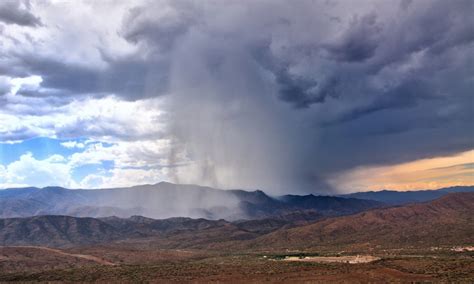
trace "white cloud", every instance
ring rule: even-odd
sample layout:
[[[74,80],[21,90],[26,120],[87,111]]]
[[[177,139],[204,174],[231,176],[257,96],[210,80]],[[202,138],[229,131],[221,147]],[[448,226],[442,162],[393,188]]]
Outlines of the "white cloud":
[[[104,66],[104,61],[101,52],[106,49],[108,54],[115,56],[132,52],[135,48],[133,44],[129,44],[117,32],[117,28],[121,25],[123,14],[127,12],[129,8],[136,4],[126,1],[122,1],[108,5],[108,1],[103,2],[77,1],[73,3],[66,1],[61,1],[54,3],[47,1],[32,1],[32,12],[41,18],[44,25],[33,30],[16,25],[5,25],[1,35],[2,43],[0,50],[2,54],[14,53],[19,54],[34,54],[39,57],[50,58],[59,58],[62,62],[78,63],[84,66]],[[100,17],[96,15],[107,15],[107,17]],[[86,17],[88,24],[83,24]]]
[[[109,96],[97,99],[87,98],[73,100],[69,103],[56,106],[57,102],[48,102],[46,99],[5,95],[3,99],[9,101],[0,111],[0,138],[3,142],[24,140],[30,138],[39,136],[55,138],[80,137],[88,137],[103,140],[133,140],[157,138],[163,133],[165,127],[164,122],[164,114],[162,110],[163,99],[151,99],[133,102],[120,100],[113,96]],[[0,96],[0,104],[2,99]]]
[[[83,143],[72,141],[64,142],[60,145],[74,149],[82,147],[81,151],[66,157],[56,154],[42,160],[38,160],[30,153],[23,154],[18,160],[4,166],[0,164],[0,188],[30,186],[36,186],[41,187],[54,185],[72,188],[90,188],[121,187],[142,184],[151,184],[166,180],[171,180],[172,173],[170,169],[176,172],[175,166],[185,165],[188,161],[184,154],[177,154],[172,158],[173,166],[168,154],[170,150],[170,141],[162,139],[162,140],[128,141],[120,141],[112,143],[107,143],[90,140]],[[80,180],[75,179],[75,170],[86,165],[99,165],[99,170],[90,173]],[[102,163],[106,161],[113,161],[113,169],[101,168]]]
[[[71,174],[71,167],[65,162],[65,158],[60,155],[53,155],[43,160],[36,160],[31,153],[26,153],[19,158],[19,160],[13,162],[6,166],[0,166],[0,187],[33,186],[37,186],[41,187],[48,186],[52,186],[75,187],[75,183],[72,179]]]
[[[2,165],[0,163],[0,180],[4,180],[6,177],[6,168]]]
[[[69,165],[73,168],[90,164],[100,164],[104,161],[114,161],[114,168],[107,172],[94,173],[87,176],[80,181],[81,188],[103,188],[132,186],[139,184],[153,184],[165,180],[172,181],[178,170],[191,169],[188,165],[190,161],[184,153],[177,153],[172,157],[170,157],[171,143],[168,139],[160,139],[158,140],[132,141],[122,141],[109,145],[99,142],[89,142],[83,152],[74,153],[69,159]]]
[[[31,90],[37,90],[40,86],[40,85],[43,80],[41,76],[34,75],[32,76],[21,78],[14,78],[10,81],[12,85],[10,92],[12,95],[16,95],[19,90],[22,89],[30,91]]]
[[[111,145],[105,145],[101,142],[89,143],[83,152],[74,153],[70,159],[70,164],[74,167],[87,164],[98,164],[104,161],[114,160],[116,167],[155,167],[166,166],[168,163],[168,155],[170,147],[170,140],[159,139],[157,140],[133,141],[123,141],[117,142]]]
[[[86,144],[75,141],[68,141],[60,143],[61,145],[62,146],[66,148],[71,149],[77,148],[81,149],[85,147],[85,145]]]

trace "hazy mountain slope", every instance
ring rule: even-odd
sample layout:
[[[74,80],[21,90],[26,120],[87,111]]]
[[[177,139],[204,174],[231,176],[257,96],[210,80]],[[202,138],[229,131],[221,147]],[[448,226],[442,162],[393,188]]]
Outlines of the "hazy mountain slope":
[[[282,229],[256,239],[247,246],[254,248],[305,248],[326,245],[348,245],[357,244],[380,245],[387,247],[396,246],[398,247],[412,245],[419,247],[424,246],[464,244],[474,244],[474,193],[453,193],[439,199],[426,203],[414,204],[397,207],[372,210],[349,216],[331,218],[308,225],[287,229]]]
[[[41,215],[48,206],[47,204],[33,199],[32,200],[28,199],[0,199],[0,216],[4,218],[21,217],[26,217],[30,216]]]
[[[355,198],[378,201],[394,205],[399,205],[409,203],[430,201],[441,197],[449,193],[454,192],[474,192],[474,186],[455,186],[457,187],[452,187],[435,190],[404,191],[400,191],[386,190],[378,191],[360,192],[343,195],[341,197]]]
[[[37,191],[39,189],[35,187],[27,187],[25,188],[20,188],[6,189],[0,190],[0,198],[19,198],[24,197],[28,195]]]
[[[125,188],[94,190],[71,190],[57,187],[20,189],[9,189],[0,191],[0,200],[3,210],[0,210],[0,217],[20,217],[41,215],[65,215],[81,217],[99,217],[116,216],[125,218],[135,215],[139,215],[161,219],[173,217],[184,217],[233,220],[271,218],[306,210],[315,210],[319,215],[332,216],[350,214],[376,207],[383,206],[380,202],[346,198],[308,195],[304,196],[284,196],[275,198],[267,195],[263,191],[222,190],[192,185],[178,185],[164,182],[154,185],[147,185]],[[29,203],[35,206],[27,205]]]
[[[140,236],[134,232],[127,235],[108,224],[100,220],[92,218],[79,218],[64,216],[36,216],[38,217],[22,218],[0,219],[0,245],[4,246],[9,245],[34,245],[59,247],[73,245],[82,245],[99,243]]]
[[[474,186],[454,186],[452,187],[442,188],[438,190],[441,191],[450,193],[463,192],[474,192]]]
[[[376,207],[374,201],[361,199],[351,198],[336,198],[332,196],[316,196],[311,194],[302,196],[296,195],[286,195],[278,198],[286,204],[291,208],[296,208],[302,210],[307,210],[317,208],[318,212],[322,213],[327,216],[331,216],[351,214],[362,211],[372,208]]]

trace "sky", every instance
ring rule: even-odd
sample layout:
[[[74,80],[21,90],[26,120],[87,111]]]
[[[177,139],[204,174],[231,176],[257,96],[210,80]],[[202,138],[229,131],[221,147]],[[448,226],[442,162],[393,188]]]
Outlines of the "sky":
[[[221,188],[262,189],[272,194],[335,193],[387,189],[405,190],[430,189],[459,185],[474,185],[474,2],[469,0],[439,1],[435,0],[347,1],[326,0],[188,1],[120,1],[0,0],[0,188],[31,186],[61,186],[71,188],[105,188],[157,183],[161,181],[206,185]]]

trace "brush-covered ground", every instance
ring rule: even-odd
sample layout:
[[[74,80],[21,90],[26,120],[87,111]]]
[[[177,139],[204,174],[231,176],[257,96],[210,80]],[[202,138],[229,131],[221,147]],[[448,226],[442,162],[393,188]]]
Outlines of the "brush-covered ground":
[[[329,248],[319,251],[278,251],[263,253],[244,252],[240,253],[222,253],[218,251],[192,250],[146,249],[130,244],[59,250],[36,247],[4,247],[0,249],[0,282],[8,281],[79,282],[128,282],[132,283],[143,282],[194,282],[271,282],[275,283],[293,281],[302,282],[306,281],[337,282],[347,281],[356,282],[411,282],[415,281],[471,283],[474,281],[474,252],[456,252],[447,247],[424,250],[411,249],[359,251],[348,248],[344,251]],[[353,264],[343,263],[325,263],[294,261],[283,261],[285,256],[323,256],[354,255],[358,254],[373,255],[381,259],[370,263]]]

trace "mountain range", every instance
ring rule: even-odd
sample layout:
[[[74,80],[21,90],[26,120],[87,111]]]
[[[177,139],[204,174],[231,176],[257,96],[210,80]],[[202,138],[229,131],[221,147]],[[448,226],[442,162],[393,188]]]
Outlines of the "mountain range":
[[[286,250],[315,248],[321,246],[364,246],[400,247],[414,246],[418,247],[472,244],[474,240],[474,193],[451,193],[434,201],[387,208],[378,208],[347,216],[330,217],[314,221],[310,220],[277,218],[235,221],[196,219],[182,217],[159,220],[138,216],[127,218],[110,217],[100,218],[61,216],[42,216],[0,219],[0,245],[31,245],[55,247],[66,247],[129,242],[140,243],[148,247],[172,249],[214,249],[223,250],[227,249],[250,250]]]
[[[177,217],[204,218],[211,220],[225,219],[231,221],[247,219],[278,218],[283,217],[296,219],[300,218],[316,220],[323,217],[347,215],[364,211],[373,208],[434,200],[451,192],[474,192],[474,187],[456,187],[442,189],[404,192],[394,191],[362,192],[336,196],[296,195],[270,196],[259,190],[252,191],[238,190],[223,190],[193,185],[182,185],[162,182],[154,185],[146,185],[124,188],[93,190],[78,189],[72,190],[60,187],[51,187],[39,188],[31,187],[0,190],[0,218],[26,217],[44,215],[63,215],[79,217],[92,217],[97,218],[113,216],[127,218],[136,215],[158,219]]]
[[[8,189],[0,190],[0,218],[24,217],[44,215],[65,215],[79,217],[104,217],[115,216],[125,218],[136,215],[160,219],[174,217],[182,217],[203,218],[212,220],[221,219],[231,220],[271,218],[285,215],[288,219],[291,213],[295,219],[299,215],[318,217],[345,215],[363,211],[372,208],[384,206],[382,202],[354,198],[307,195],[302,196],[290,195],[272,197],[259,190],[254,191],[234,190],[223,190],[193,185],[180,185],[162,182],[154,185],[146,185],[127,188],[92,190],[72,190],[59,187]],[[313,212],[318,214],[305,214]]]

